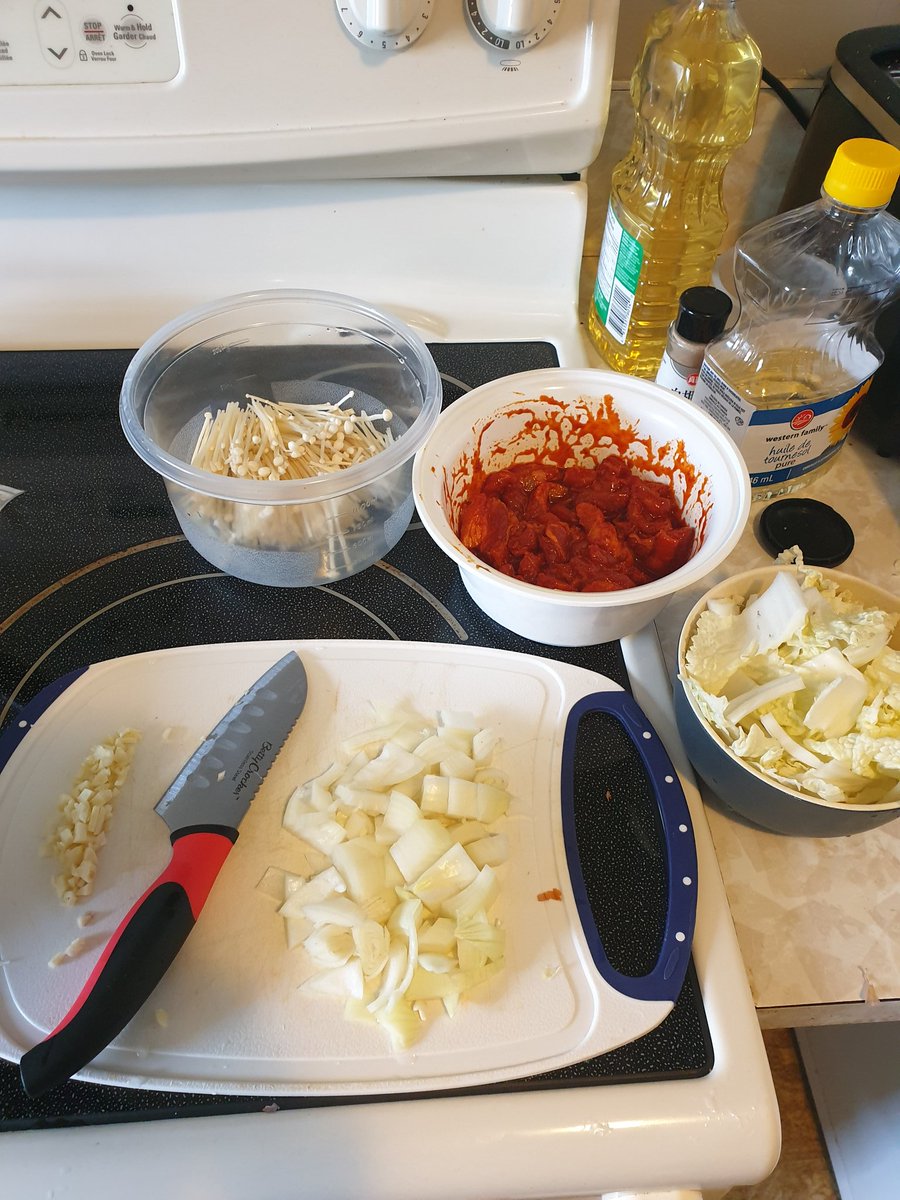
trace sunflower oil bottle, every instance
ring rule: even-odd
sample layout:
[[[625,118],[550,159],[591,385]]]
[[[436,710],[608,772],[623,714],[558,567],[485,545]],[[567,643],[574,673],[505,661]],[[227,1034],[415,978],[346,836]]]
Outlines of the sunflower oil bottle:
[[[764,221],[739,238],[734,248],[734,284],[741,304],[740,315],[733,328],[707,346],[692,402],[725,426],[740,448],[750,474],[754,498],[767,498],[804,487],[827,470],[845,441],[874,373],[885,357],[872,332],[879,310],[900,292],[900,222],[885,211],[900,176],[900,150],[880,140],[860,138],[839,145],[825,178],[820,200]]]
[[[749,139],[755,115],[761,74],[761,53],[739,18],[735,0],[681,0],[660,10],[651,22],[642,54],[631,79],[631,98],[636,113],[632,147],[614,170],[596,283],[588,315],[588,331],[597,349],[612,369],[654,379],[665,346],[668,328],[677,315],[679,296],[686,288],[707,284],[728,222],[722,196],[723,175],[734,150]]]

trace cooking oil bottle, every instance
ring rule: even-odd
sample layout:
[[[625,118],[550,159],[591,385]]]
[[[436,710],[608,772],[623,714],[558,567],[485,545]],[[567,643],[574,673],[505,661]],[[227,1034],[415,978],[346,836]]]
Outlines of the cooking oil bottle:
[[[631,79],[631,96],[636,115],[632,147],[614,170],[596,283],[588,316],[588,332],[601,355],[613,369],[653,379],[660,364],[669,325],[676,316],[680,294],[689,287],[708,283],[727,223],[722,194],[723,174],[733,151],[749,138],[755,115],[761,72],[760,51],[740,20],[734,0],[682,0],[659,11],[651,21],[643,52]]]
[[[844,443],[883,354],[872,329],[879,310],[900,292],[900,222],[885,211],[900,176],[900,150],[880,140],[859,138],[840,144],[825,178],[820,200],[762,222],[738,239],[734,251],[734,284],[741,303],[740,316],[732,329],[708,345],[692,402],[720,421],[738,444],[749,470],[754,498],[767,498],[804,487],[826,471]]]

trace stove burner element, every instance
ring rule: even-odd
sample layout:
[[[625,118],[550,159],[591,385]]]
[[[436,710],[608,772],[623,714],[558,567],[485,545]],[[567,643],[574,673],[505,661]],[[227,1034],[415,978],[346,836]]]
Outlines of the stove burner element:
[[[471,603],[455,568],[416,521],[384,561],[339,583],[300,589],[267,589],[212,571],[179,534],[161,480],[132,454],[116,422],[118,389],[131,355],[127,352],[4,353],[0,410],[0,478],[24,492],[0,514],[0,556],[7,567],[6,613],[0,610],[0,702],[7,729],[19,721],[23,706],[46,684],[90,662],[168,646],[261,639],[360,637],[475,644],[541,655],[596,670],[628,686],[621,650],[616,643],[580,648],[549,647],[520,638],[496,625]],[[712,1069],[712,1049],[698,983],[692,967],[673,1012],[652,1034],[608,1054],[544,1076],[493,1086],[490,1091],[530,1090],[700,1076]],[[259,1111],[266,1100],[163,1093],[72,1082],[38,1101],[24,1098],[14,1064],[0,1063],[0,1129]],[[645,873],[654,860],[652,831],[644,820],[605,822],[598,811],[582,820],[578,837],[603,840],[602,854],[584,854],[604,862],[607,879],[590,888],[597,904],[614,914],[620,931],[603,929],[603,941],[616,948],[616,969],[642,975],[660,912],[657,898],[637,905],[634,896],[656,897],[658,881],[650,885]],[[557,363],[553,347],[540,342],[429,346],[443,377],[446,404],[492,378]],[[628,759],[610,744],[605,780],[597,780],[598,794],[614,793],[620,815],[630,794],[640,809],[640,784]],[[330,1101],[277,1097],[278,1107],[309,1107]],[[628,931],[620,921],[630,911],[636,923]],[[610,894],[614,876],[621,895]]]

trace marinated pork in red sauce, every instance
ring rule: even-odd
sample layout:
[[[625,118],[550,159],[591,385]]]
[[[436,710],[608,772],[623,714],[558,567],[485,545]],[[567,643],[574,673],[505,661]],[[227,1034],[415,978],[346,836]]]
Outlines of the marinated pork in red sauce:
[[[459,535],[464,545],[489,565],[521,581],[559,590],[587,592],[616,591],[657,580],[682,566],[691,555],[695,534],[682,518],[671,486],[639,477],[622,457],[609,455],[596,467],[562,467],[523,462],[474,479],[459,514]]]

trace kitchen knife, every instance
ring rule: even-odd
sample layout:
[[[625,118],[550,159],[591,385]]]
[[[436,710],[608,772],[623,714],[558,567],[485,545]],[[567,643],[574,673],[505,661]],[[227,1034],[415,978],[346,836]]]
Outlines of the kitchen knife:
[[[25,1093],[34,1098],[70,1078],[108,1045],[139,1010],[168,969],[194,925],[222,865],[237,838],[239,826],[264,777],[303,710],[307,694],[307,675],[297,653],[290,652],[268,670],[231,708],[181,770],[154,808],[170,828],[173,851],[169,865],[126,914],[104,949],[97,964],[68,1013],[48,1037],[23,1055],[19,1066]]]

